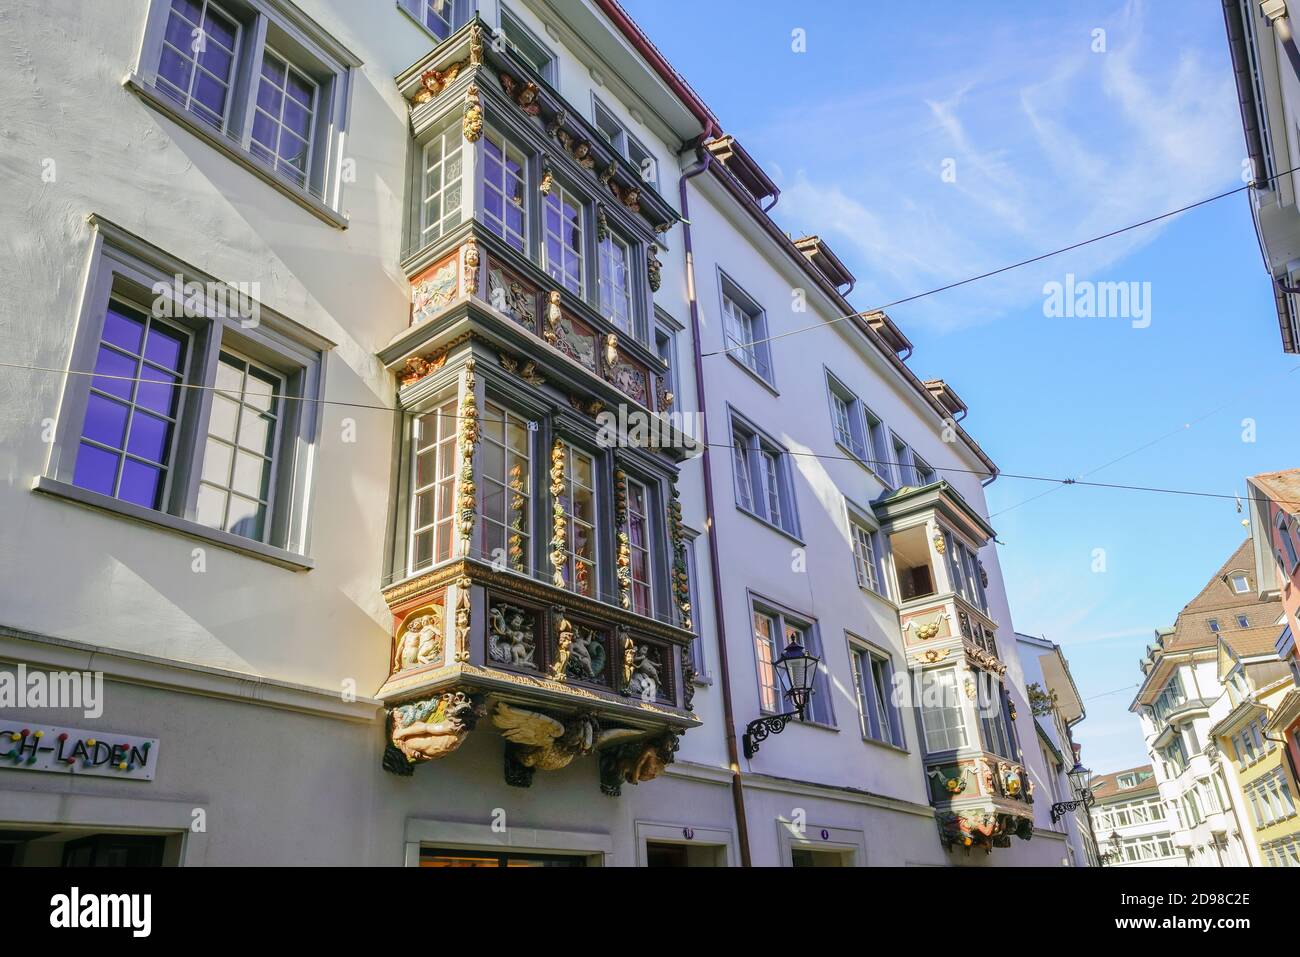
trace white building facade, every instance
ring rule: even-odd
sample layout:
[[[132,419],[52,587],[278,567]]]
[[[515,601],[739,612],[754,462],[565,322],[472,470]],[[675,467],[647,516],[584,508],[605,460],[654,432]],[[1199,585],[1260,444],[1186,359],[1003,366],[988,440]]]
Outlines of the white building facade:
[[[1068,832],[1052,826],[1040,748],[983,494],[997,468],[957,422],[967,411],[951,388],[908,369],[909,342],[883,313],[841,321],[852,276],[816,237],[791,243],[767,216],[777,189],[612,0],[355,4],[338,0],[140,0],[92,10],[69,1],[9,15],[26,66],[6,87],[6,163],[30,172],[0,199],[19,265],[3,309],[9,388],[0,417],[0,516],[8,530],[0,597],[0,659],[7,671],[103,672],[102,710],[21,702],[0,713],[12,744],[0,773],[0,852],[12,863],[813,866],[1083,864]],[[749,723],[786,712],[772,662],[793,639],[821,658],[810,712],[766,737]]]
[[[1095,802],[1090,811],[1093,831],[1101,854],[1105,855],[1105,865],[1111,867],[1187,867],[1186,856],[1175,846],[1170,815],[1150,765],[1093,777],[1089,784]]]

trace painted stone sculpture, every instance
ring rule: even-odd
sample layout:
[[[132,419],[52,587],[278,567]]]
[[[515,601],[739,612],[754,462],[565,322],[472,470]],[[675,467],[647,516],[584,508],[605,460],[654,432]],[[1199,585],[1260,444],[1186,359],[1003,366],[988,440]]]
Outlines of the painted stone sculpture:
[[[492,660],[517,667],[535,667],[534,658],[536,647],[534,616],[523,609],[512,605],[502,604],[493,607],[490,612],[489,654]]]
[[[384,769],[401,776],[410,776],[415,764],[438,759],[457,750],[482,714],[482,700],[477,696],[454,691],[439,696],[395,707],[389,713],[389,740],[383,759]]]
[[[501,702],[493,710],[492,719],[508,742],[505,753],[505,774],[507,784],[518,787],[530,787],[535,770],[558,770],[568,766],[576,758],[587,755],[596,749],[640,733],[636,729],[616,728],[602,730],[594,715],[583,713],[570,716],[563,721],[543,713],[517,707]]]
[[[436,271],[432,276],[417,283],[413,295],[412,326],[426,321],[448,304],[457,296],[458,272],[455,262],[451,262]]]
[[[658,777],[669,764],[673,763],[675,754],[679,746],[679,739],[677,733],[669,732],[658,738],[646,741],[628,743],[602,751],[600,761],[600,786],[603,793],[609,796],[620,796],[623,783],[635,785]]]
[[[393,666],[394,673],[432,664],[439,664],[443,661],[444,641],[442,608],[438,606],[430,606],[415,611],[404,621],[401,633],[397,641]]]

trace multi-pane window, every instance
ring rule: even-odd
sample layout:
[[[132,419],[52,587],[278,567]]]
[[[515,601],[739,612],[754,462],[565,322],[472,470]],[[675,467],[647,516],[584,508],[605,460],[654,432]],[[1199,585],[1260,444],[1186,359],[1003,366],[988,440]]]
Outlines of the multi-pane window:
[[[172,292],[177,282],[189,289],[193,277],[175,273],[176,262],[110,223],[91,217],[100,244],[84,296],[70,367],[84,374],[67,377],[49,470],[35,482],[38,490],[144,520],[291,565],[300,564],[284,552],[302,553],[305,542],[305,502],[318,417],[320,344],[271,309],[250,302],[235,289],[209,280],[205,303],[176,301]],[[301,452],[287,456],[279,453],[292,445]],[[140,290],[152,287],[155,294],[146,300]]]
[[[986,749],[1003,757],[1014,757],[1009,722],[1005,713],[1005,694],[1000,684],[984,673],[976,672],[977,683],[984,689],[978,699],[981,726]]]
[[[923,671],[922,676],[921,699],[921,714],[926,743],[926,750],[931,753],[965,747],[968,743],[965,719],[961,703],[956,672],[953,668]]]
[[[152,509],[162,508],[172,470],[174,438],[179,416],[190,337],[180,329],[115,299],[109,303],[98,348],[85,413],[73,481],[74,485]]]
[[[421,242],[426,244],[439,238],[460,224],[462,215],[463,136],[459,119],[454,119],[434,134],[424,147],[422,155],[423,180],[421,222]]]
[[[888,483],[889,479],[889,456],[888,431],[880,418],[864,408],[864,417],[866,421],[868,438],[872,460],[869,462],[874,472]]]
[[[156,88],[209,125],[222,130],[227,122],[240,34],[239,23],[211,0],[172,0],[167,17],[158,69]]]
[[[893,462],[899,487],[908,486],[918,486],[919,482],[913,465],[911,449],[905,442],[896,435],[892,435],[892,446]]]
[[[318,91],[317,84],[299,69],[268,47],[264,51],[252,129],[250,148],[252,153],[299,186],[305,185],[311,166],[311,153]]]
[[[413,573],[451,558],[453,551],[454,502],[457,472],[457,423],[456,400],[451,398],[413,420],[412,490],[408,559],[408,572]]]
[[[657,188],[658,180],[656,163],[649,151],[641,144],[614,115],[598,101],[593,101],[593,115],[596,127],[605,139],[639,171],[643,180]]]
[[[1290,788],[1283,776],[1283,772],[1279,769],[1257,780],[1247,790],[1247,795],[1252,807],[1258,830],[1296,814],[1296,808]]]
[[[346,219],[339,215],[340,189],[347,168],[338,159],[348,124],[349,86],[360,61],[322,27],[279,0],[149,0],[138,70],[127,75],[126,85],[151,106],[193,131],[196,135],[333,225],[345,227]]]
[[[465,0],[402,0],[403,5],[438,40],[445,39],[465,22],[468,16],[469,3]]]
[[[852,650],[855,684],[864,737],[902,747],[904,743],[900,716],[893,692],[894,685],[892,664],[888,657],[868,649],[854,646]]]
[[[674,333],[661,325],[657,325],[655,331],[655,351],[663,366],[664,388],[670,393],[677,393],[676,347]]]
[[[932,483],[936,480],[936,471],[918,456],[913,453],[913,465],[916,478],[918,485],[923,487]]]
[[[486,402],[482,423],[477,473],[483,489],[483,509],[480,519],[480,549],[483,557],[494,564],[518,572],[527,573],[531,568],[532,527],[531,522],[531,435],[528,422],[514,413],[492,402]]]
[[[697,675],[704,676],[707,672],[706,661],[699,618],[700,612],[695,543],[694,537],[688,537],[684,544],[689,599],[691,611],[691,629],[697,637],[691,642],[693,664]]]
[[[500,28],[506,45],[525,61],[550,84],[555,85],[555,57],[545,45],[513,15],[503,7],[501,11]]]
[[[628,531],[631,565],[630,569],[632,610],[640,614],[650,616],[653,610],[649,509],[650,496],[646,487],[638,481],[626,479],[627,493]]]
[[[225,351],[219,357],[195,516],[200,523],[261,541],[267,532],[279,431],[283,376],[242,357]]]
[[[768,344],[766,340],[766,325],[762,312],[755,307],[740,304],[730,292],[724,291],[722,299],[723,329],[729,354],[767,382],[771,381]]]
[[[852,541],[855,570],[859,585],[887,598],[885,578],[882,572],[881,538],[879,532],[871,528],[851,511],[850,516],[850,530]]]
[[[952,589],[973,605],[983,610],[987,610],[987,598],[980,573],[978,559],[973,551],[959,538],[944,528],[942,533],[945,544],[945,552]]]
[[[598,524],[596,490],[596,462],[590,454],[565,444],[565,458],[564,487],[560,497],[560,503],[566,519],[566,561],[564,571],[566,587],[582,595],[596,597],[598,592],[597,545]]]
[[[810,623],[796,619],[776,610],[754,605],[752,615],[761,709],[767,713],[778,713],[793,709],[786,699],[776,668],[776,661],[789,643],[795,641],[820,659],[822,655],[815,629]],[[829,698],[829,684],[824,666],[820,661],[813,685],[813,693],[805,711],[805,719],[815,723],[833,726],[834,721]]]
[[[618,237],[609,232],[600,243],[598,249],[599,270],[598,277],[599,311],[618,328],[635,336],[632,290],[632,272],[629,245]]]
[[[736,488],[737,502],[740,507],[792,534],[797,534],[797,523],[794,508],[793,492],[785,458],[785,451],[767,438],[739,423],[733,423],[733,462],[736,475]]]
[[[489,129],[483,137],[483,217],[485,226],[522,254],[527,254],[528,237],[527,161],[523,153],[497,132]]]
[[[1234,574],[1231,579],[1234,592],[1241,594],[1248,592],[1250,587],[1248,577],[1243,574]]]
[[[583,236],[583,205],[575,196],[558,183],[554,183],[543,201],[543,213],[545,267],[548,274],[571,292],[580,297],[584,295]]]

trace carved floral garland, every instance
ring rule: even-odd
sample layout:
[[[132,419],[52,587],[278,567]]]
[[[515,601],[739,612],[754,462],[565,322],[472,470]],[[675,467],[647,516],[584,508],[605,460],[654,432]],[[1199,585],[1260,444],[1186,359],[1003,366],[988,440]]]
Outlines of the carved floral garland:
[[[521,462],[515,462],[511,467],[509,475],[509,486],[511,494],[510,505],[513,517],[510,524],[510,534],[507,539],[507,558],[511,568],[516,571],[523,572],[527,570],[527,557],[523,543],[523,538],[528,500],[526,488],[526,475]]]
[[[472,583],[468,577],[462,577],[456,581],[457,596],[455,610],[455,625],[457,638],[456,661],[462,663],[470,660],[469,636],[470,632],[471,618],[470,590]]]
[[[565,489],[565,468],[566,450],[562,441],[556,440],[552,446],[550,475],[553,516],[550,560],[553,570],[553,584],[560,588],[566,588],[565,569],[567,558],[567,521],[562,500]]]
[[[476,383],[474,358],[470,358],[465,365],[464,391],[460,407],[460,431],[461,477],[459,491],[459,529],[462,546],[461,554],[468,556],[476,519],[476,488],[473,469],[474,455],[480,432],[475,391]]]
[[[617,546],[616,569],[620,605],[625,609],[632,608],[631,591],[632,586],[631,565],[631,549],[628,525],[628,492],[625,472],[621,468],[616,466],[614,472],[614,512]]]
[[[672,483],[668,509],[669,529],[674,558],[673,565],[673,592],[681,614],[681,624],[685,630],[694,631],[690,590],[690,582],[686,554],[686,543],[683,530],[682,511],[679,492],[676,483]]]

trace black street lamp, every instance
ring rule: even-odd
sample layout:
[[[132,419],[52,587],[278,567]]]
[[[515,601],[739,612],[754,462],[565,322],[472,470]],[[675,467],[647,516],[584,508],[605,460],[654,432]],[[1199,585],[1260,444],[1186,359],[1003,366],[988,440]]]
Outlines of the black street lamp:
[[[803,718],[814,691],[813,686],[818,667],[819,659],[809,653],[794,634],[774,665],[783,689],[783,695],[793,706],[794,710],[780,714],[764,716],[749,723],[743,736],[743,749],[745,757],[749,760],[759,749],[759,743],[770,735],[780,733],[792,718]]]
[[[1091,791],[1086,785],[1091,775],[1090,770],[1082,766],[1080,762],[1076,760],[1076,765],[1066,774],[1070,780],[1073,792],[1079,795],[1078,799],[1070,801],[1059,802],[1052,805],[1051,810],[1051,819],[1053,824],[1057,823],[1065,814],[1076,810],[1081,807],[1090,808],[1095,801]]]

